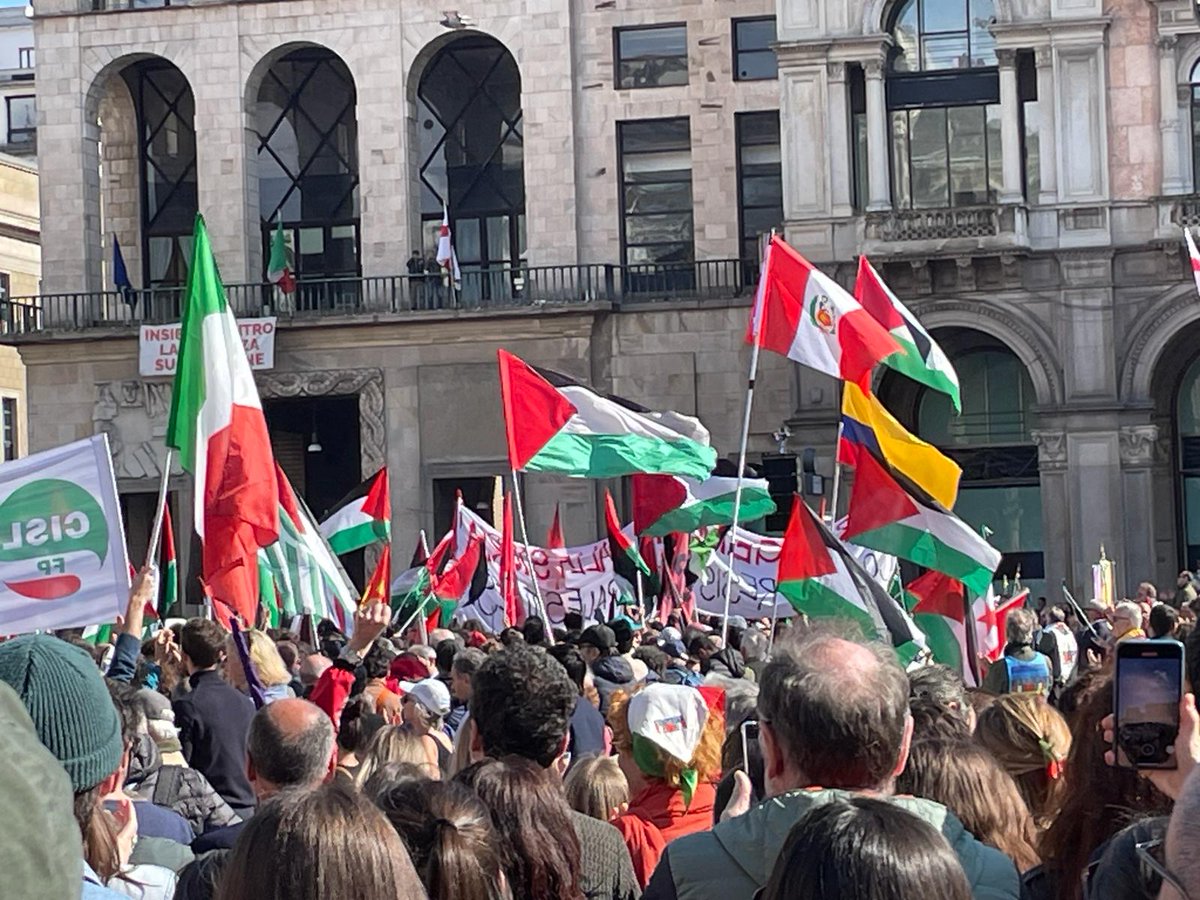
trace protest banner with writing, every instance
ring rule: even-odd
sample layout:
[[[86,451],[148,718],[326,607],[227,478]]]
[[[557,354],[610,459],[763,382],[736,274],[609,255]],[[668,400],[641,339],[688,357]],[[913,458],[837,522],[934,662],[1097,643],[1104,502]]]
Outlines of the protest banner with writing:
[[[750,618],[776,617],[785,618],[794,615],[795,611],[786,598],[776,596],[777,572],[782,539],[738,529],[732,568],[735,588],[730,602],[730,614]],[[724,610],[726,591],[730,576],[731,529],[727,529],[714,553],[709,557],[705,571],[692,587],[699,612],[721,614]]]
[[[107,436],[100,435],[0,465],[0,635],[108,623],[125,610],[129,589],[129,567],[120,510]]]
[[[139,375],[144,376],[174,376],[182,327],[180,323],[162,325],[141,325],[139,337]],[[274,368],[276,317],[238,319],[238,328],[252,370],[269,370]]]
[[[631,597],[634,591],[627,581],[614,573],[609,543],[603,540],[588,545],[559,549],[530,547],[533,569],[531,574],[525,545],[517,543],[515,549],[518,587],[527,610],[534,611],[536,600],[534,585],[535,578],[551,625],[560,625],[567,612],[580,612],[585,620],[608,619],[616,612],[618,599]],[[472,530],[484,536],[484,548],[488,577],[487,588],[475,599],[466,597],[456,610],[456,618],[478,618],[496,631],[503,627],[504,602],[497,589],[501,551],[501,532],[464,506],[459,505],[456,523],[456,548],[466,548]]]

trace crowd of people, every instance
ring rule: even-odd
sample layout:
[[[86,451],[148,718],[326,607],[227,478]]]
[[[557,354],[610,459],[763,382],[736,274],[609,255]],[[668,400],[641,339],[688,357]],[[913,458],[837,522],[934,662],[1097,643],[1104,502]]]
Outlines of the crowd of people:
[[[0,643],[0,812],[11,820],[0,836],[0,896],[15,898],[286,900],[425,898],[432,900],[808,900],[812,898],[1042,899],[1200,897],[1200,865],[1191,851],[1200,837],[1200,721],[1191,692],[1182,700],[1175,770],[1150,772],[1117,766],[1112,754],[1112,661],[1115,642],[1145,635],[1183,639],[1190,685],[1200,680],[1200,639],[1188,594],[1162,604],[1148,583],[1130,601],[1073,611],[1040,603],[1008,614],[1005,653],[975,688],[950,669],[927,661],[904,670],[890,646],[858,640],[843,622],[797,620],[771,637],[769,622],[640,621],[635,613],[591,624],[572,613],[556,628],[536,617],[494,636],[473,619],[427,633],[395,631],[386,605],[360,608],[348,637],[324,622],[316,635],[222,626],[200,617],[143,637],[143,608],[156,587],[149,570],[138,575],[115,645],[100,648],[67,636],[27,635]]]

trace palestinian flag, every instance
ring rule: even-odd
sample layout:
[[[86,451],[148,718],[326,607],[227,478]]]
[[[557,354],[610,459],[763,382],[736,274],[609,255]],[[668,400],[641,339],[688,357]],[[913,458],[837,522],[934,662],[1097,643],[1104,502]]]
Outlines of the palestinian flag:
[[[716,463],[716,452],[708,444],[709,434],[697,420],[674,413],[654,413],[629,401],[614,397],[605,397],[561,374],[533,367],[501,349],[498,353],[502,401],[510,465],[514,470],[556,472],[572,476],[607,478],[639,473],[676,474],[705,480]]]
[[[152,611],[155,618],[161,621],[178,601],[178,572],[176,548],[169,503],[164,503],[160,556],[161,585],[156,609]]]
[[[897,298],[864,255],[860,257],[854,297],[889,333],[899,347],[898,351],[884,358],[883,364],[926,386],[949,396],[957,414],[962,412],[958,377],[949,359],[912,313]]]
[[[410,568],[415,568],[419,566],[423,566],[428,560],[430,556],[425,530],[420,528],[418,539],[410,564]]]
[[[650,576],[650,568],[643,558],[635,541],[623,531],[611,493],[605,490],[605,514],[608,539],[615,573],[624,577],[632,584],[636,584],[637,573],[639,572],[644,576]]]
[[[556,502],[554,516],[546,540],[546,549],[566,549],[565,537],[562,528],[560,518],[560,509]]]
[[[360,484],[335,505],[334,510],[320,525],[320,532],[335,553],[341,555],[366,547],[379,541],[388,541],[390,537],[390,498],[388,474],[385,466]]]
[[[732,524],[734,499],[737,481],[736,477],[712,476],[703,481],[678,476],[656,475],[634,475],[632,479],[634,531],[640,535],[661,536],[675,532],[691,533],[704,527]],[[768,480],[744,477],[738,517],[740,524],[756,521],[774,513],[777,506],[770,496]]]
[[[259,599],[257,550],[279,540],[279,498],[270,441],[261,404],[237,324],[220,279],[203,218],[197,214],[193,240],[193,262],[188,275],[166,444],[178,451],[182,467],[195,476],[195,528],[202,542],[202,577],[212,594],[234,608],[245,622],[253,622]]]
[[[277,217],[277,225],[272,237],[270,257],[268,264],[268,280],[275,285],[285,294],[289,294],[295,291],[296,285],[291,262],[292,255],[286,244],[281,215]]]
[[[865,638],[890,642],[902,657],[911,660],[924,645],[923,637],[902,608],[859,564],[846,548],[812,512],[797,494],[795,498],[779,559],[777,592],[785,596],[795,609],[814,619],[829,618],[845,619],[858,624]]]
[[[390,543],[384,543],[374,571],[367,584],[359,603],[360,608],[376,602],[388,604],[390,595],[391,549]]]
[[[421,614],[426,617],[426,634],[436,628],[449,626],[457,606],[469,589],[473,587],[476,575],[483,556],[483,536],[472,534],[468,541],[468,545],[462,556],[449,562],[441,575],[430,574],[425,586],[425,594],[417,599],[421,606]]]
[[[844,540],[901,558],[960,580],[973,595],[983,595],[988,589],[1002,556],[968,525],[897,473],[890,473],[872,454],[864,453],[860,455],[851,494]]]
[[[431,590],[434,579],[439,576],[447,557],[452,551],[454,540],[454,530],[446,533],[431,552],[427,548],[423,529],[410,567],[396,578],[391,585],[390,590],[393,610],[397,611],[422,605],[426,602]]]
[[[961,674],[968,686],[976,686],[977,680],[966,634],[966,617],[967,603],[963,583],[937,571],[929,570],[908,584],[904,589],[905,603],[916,624],[925,634],[927,644],[935,660]]]
[[[115,630],[114,624],[105,624],[103,625],[92,625],[85,628],[81,635],[81,639],[95,646],[101,646],[113,643]]]

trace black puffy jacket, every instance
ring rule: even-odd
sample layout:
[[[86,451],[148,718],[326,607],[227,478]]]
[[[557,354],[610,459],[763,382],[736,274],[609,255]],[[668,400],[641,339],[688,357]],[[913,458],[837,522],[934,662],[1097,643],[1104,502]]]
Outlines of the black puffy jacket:
[[[201,772],[184,766],[164,765],[157,747],[149,735],[139,734],[131,750],[126,789],[132,796],[172,810],[186,819],[196,835],[240,821],[240,817],[214,789]]]

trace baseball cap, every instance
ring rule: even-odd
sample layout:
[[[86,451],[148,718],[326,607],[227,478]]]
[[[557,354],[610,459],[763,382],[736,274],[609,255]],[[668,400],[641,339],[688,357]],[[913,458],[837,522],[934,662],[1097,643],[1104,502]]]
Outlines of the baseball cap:
[[[659,648],[671,658],[679,660],[686,660],[688,655],[686,648],[681,640],[675,639],[669,639],[667,640],[660,640],[658,643]]]
[[[708,715],[708,708],[701,694],[693,688],[680,685],[652,683],[631,697],[627,710],[628,723],[631,734],[645,739],[684,764],[689,763],[700,741]]]
[[[400,682],[399,686],[402,692],[426,708],[429,712],[440,717],[449,714],[451,707],[451,698],[447,687],[441,682],[434,678],[428,678],[418,682]]]
[[[578,645],[588,645],[603,651],[608,651],[616,648],[616,637],[612,629],[605,625],[593,625],[584,630],[578,640]]]

